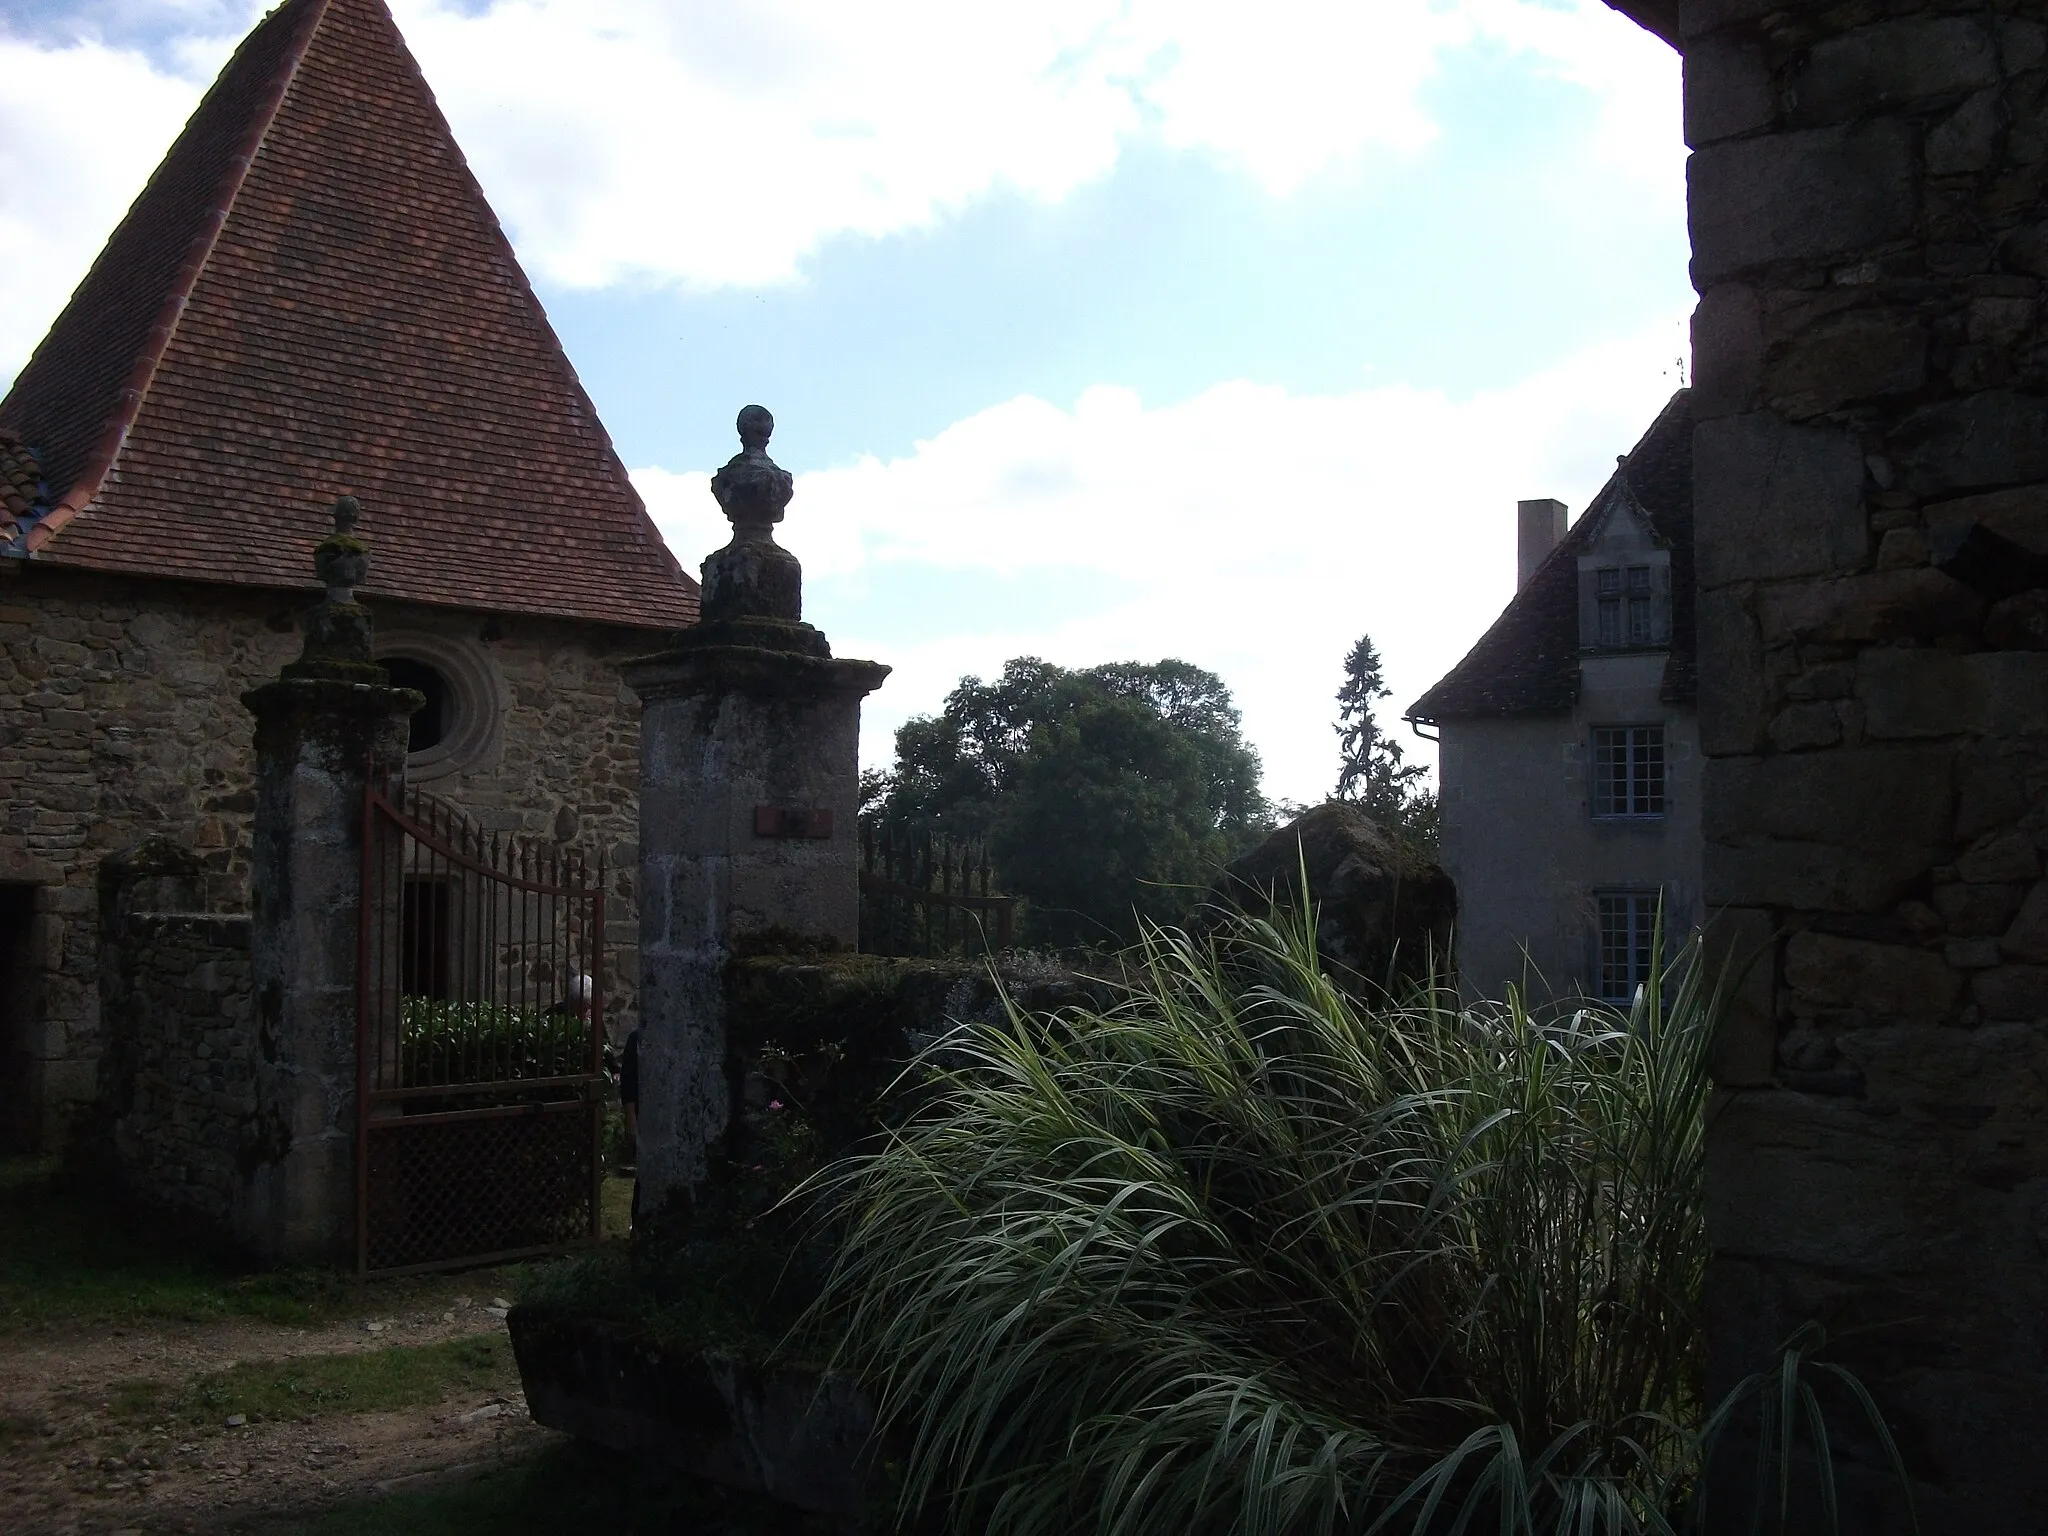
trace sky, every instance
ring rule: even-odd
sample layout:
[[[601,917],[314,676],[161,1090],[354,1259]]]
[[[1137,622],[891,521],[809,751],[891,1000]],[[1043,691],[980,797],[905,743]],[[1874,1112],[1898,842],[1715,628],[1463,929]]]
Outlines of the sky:
[[[1233,691],[1274,797],[1319,800],[1336,780],[1335,696],[1352,641],[1371,633],[1393,690],[1381,719],[1429,762],[1399,715],[1467,650],[1513,593],[1515,500],[1556,495],[1578,513],[1683,378],[1689,308],[1678,56],[1594,0],[435,0],[389,3],[665,539],[690,570],[729,533],[707,489],[744,403],[775,412],[774,457],[798,478],[781,537],[806,568],[806,613],[844,654],[896,668],[864,713],[863,762],[885,767],[897,725],[1019,654],[1075,666],[1175,656],[1216,671]],[[0,25],[0,387],[12,379],[262,4],[243,0],[3,0]]]

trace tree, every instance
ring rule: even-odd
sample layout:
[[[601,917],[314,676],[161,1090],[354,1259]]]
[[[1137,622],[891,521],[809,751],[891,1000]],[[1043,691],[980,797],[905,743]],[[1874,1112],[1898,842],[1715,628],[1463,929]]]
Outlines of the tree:
[[[1025,939],[1060,944],[1133,939],[1139,914],[1168,921],[1180,916],[1220,864],[1249,844],[1270,822],[1257,755],[1242,739],[1239,715],[1224,684],[1212,673],[1178,660],[1115,663],[1077,671],[1025,656],[1011,660],[993,682],[965,676],[936,716],[914,718],[897,731],[895,764],[888,774],[862,786],[872,818],[892,827],[985,841],[1006,888],[1025,899]]]
[[[1340,707],[1337,725],[1342,760],[1334,797],[1358,804],[1371,818],[1434,856],[1437,847],[1438,805],[1435,793],[1422,782],[1427,770],[1423,764],[1405,764],[1401,744],[1381,732],[1372,711],[1375,703],[1391,695],[1383,679],[1382,662],[1369,635],[1362,635],[1345,658],[1346,677],[1336,696]]]

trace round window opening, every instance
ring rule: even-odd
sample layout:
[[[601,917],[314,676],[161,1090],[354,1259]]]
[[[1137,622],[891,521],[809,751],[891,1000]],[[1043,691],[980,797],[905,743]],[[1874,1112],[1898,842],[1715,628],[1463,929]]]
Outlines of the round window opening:
[[[466,774],[496,763],[500,744],[500,726],[507,702],[503,680],[488,654],[458,635],[402,628],[380,637],[379,661],[384,663],[393,684],[417,690],[426,702],[409,720],[406,770],[409,780],[422,783],[449,775]]]
[[[417,690],[425,697],[426,703],[409,718],[408,753],[417,753],[439,746],[447,738],[454,723],[454,698],[449,680],[432,665],[412,657],[394,656],[384,659],[393,686]]]

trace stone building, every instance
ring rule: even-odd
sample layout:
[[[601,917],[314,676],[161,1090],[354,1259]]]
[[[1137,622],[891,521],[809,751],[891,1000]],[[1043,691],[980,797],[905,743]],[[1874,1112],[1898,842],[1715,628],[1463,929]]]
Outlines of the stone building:
[[[615,873],[608,929],[611,1024],[633,1007],[639,707],[618,667],[696,617],[696,586],[663,547],[382,0],[285,0],[243,42],[0,405],[0,1020],[0,1138],[15,1146],[57,1145],[73,1109],[93,1098],[100,1045],[95,883],[102,859],[152,832],[196,848],[214,905],[246,905],[253,723],[239,696],[297,653],[296,619],[314,595],[309,560],[339,492],[360,498],[375,574],[363,595],[376,617],[378,656],[429,701],[413,720],[408,777],[496,831],[603,851]]]
[[[1917,1490],[1920,1531],[1996,1536],[2048,1530],[2048,1329],[2048,621],[2048,19],[2037,0],[1610,0],[1683,50],[1695,310],[1693,416],[1705,898],[1732,953],[1759,955],[1720,1044],[1721,1097],[1708,1129],[1710,1391],[1727,1387],[1806,1320],[1820,1320],[1886,1415]],[[1846,1437],[1847,1530],[1907,1530],[1883,1457],[1867,1436]]]
[[[1531,993],[1628,999],[1656,962],[1656,933],[1682,934],[1700,922],[1700,791],[1692,598],[1692,421],[1686,391],[1669,403],[1568,533],[1564,504],[1547,498],[1518,504],[1517,595],[1462,661],[1410,708],[1408,719],[1438,734],[1442,861],[1459,889],[1457,961],[1462,983],[1474,994],[1498,997],[1510,983]]]

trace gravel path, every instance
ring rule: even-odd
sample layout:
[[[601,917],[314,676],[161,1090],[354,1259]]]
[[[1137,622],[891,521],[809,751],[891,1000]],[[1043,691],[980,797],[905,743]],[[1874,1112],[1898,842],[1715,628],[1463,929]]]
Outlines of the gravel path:
[[[239,1363],[355,1352],[505,1332],[494,1298],[458,1297],[439,1309],[294,1328],[238,1318],[213,1324],[35,1329],[0,1336],[0,1531],[10,1536],[258,1530],[282,1515],[310,1513],[329,1503],[472,1474],[514,1457],[523,1458],[557,1437],[530,1422],[515,1379],[417,1408],[244,1423],[148,1423],[114,1411],[123,1385],[149,1381],[173,1388]]]

